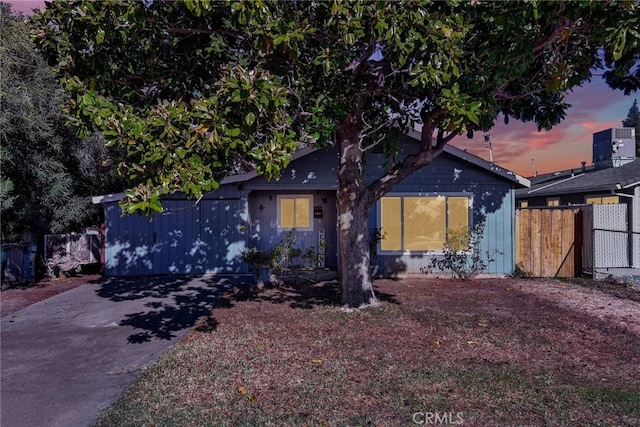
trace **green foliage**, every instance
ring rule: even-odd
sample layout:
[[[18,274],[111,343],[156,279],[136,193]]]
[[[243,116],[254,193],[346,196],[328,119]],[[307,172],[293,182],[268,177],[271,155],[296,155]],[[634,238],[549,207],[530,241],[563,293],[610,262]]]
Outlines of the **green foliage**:
[[[636,156],[640,158],[640,110],[637,104],[637,100],[635,100],[630,108],[627,116],[622,122],[622,127],[630,127],[635,128],[636,150]]]
[[[540,129],[549,129],[566,117],[565,92],[589,79],[593,71],[607,67],[606,79],[614,86],[630,90],[637,88],[638,8],[634,1],[553,3],[527,2],[441,2],[419,1],[379,2],[168,2],[99,1],[52,2],[35,20],[34,39],[65,81],[69,92],[68,119],[80,132],[101,129],[114,149],[121,173],[134,183],[125,202],[129,211],[151,211],[162,209],[158,203],[142,203],[179,190],[196,197],[216,187],[221,177],[240,168],[252,167],[275,179],[300,144],[326,144],[340,124],[351,123],[358,138],[350,143],[369,148],[384,141],[392,129],[401,132],[421,122],[452,135],[492,126],[498,114],[537,123]],[[384,149],[392,157],[398,150]]]
[[[241,251],[241,256],[245,262],[249,265],[251,269],[259,268],[261,266],[269,267],[270,268],[274,266],[275,260],[275,255],[273,250],[264,251],[254,247],[249,247]]]
[[[449,232],[449,242],[444,247],[442,256],[433,258],[430,265],[421,269],[424,274],[431,274],[436,270],[443,272],[451,273],[461,280],[470,280],[481,274],[487,270],[489,264],[494,261],[493,256],[489,251],[483,254],[480,248],[481,241],[483,237],[484,229],[484,223],[479,223],[473,226],[459,230],[454,230]]]
[[[318,248],[311,246],[306,249],[301,255],[302,259],[307,262],[310,268],[317,268],[321,266],[325,259],[326,253],[326,241],[323,240],[319,243]]]
[[[279,276],[285,275],[288,271],[290,263],[293,259],[302,255],[301,251],[296,245],[298,238],[294,228],[285,233],[280,243],[274,247],[268,250],[263,250],[253,247],[246,248],[240,253],[243,259],[254,273],[258,271],[260,267],[267,267]]]
[[[101,162],[106,159],[103,141],[97,136],[81,142],[65,127],[60,106],[64,100],[62,89],[53,76],[51,70],[38,54],[29,39],[29,29],[22,18],[11,14],[9,4],[0,3],[0,136],[0,209],[2,217],[2,241],[7,242],[21,240],[23,232],[30,231],[37,233],[78,231],[83,225],[96,224],[98,211],[91,203],[89,196],[112,182]]]
[[[274,260],[274,264],[273,266],[275,271],[279,276],[283,276],[288,272],[291,261],[297,257],[301,256],[301,250],[297,246],[298,236],[295,231],[295,229],[291,229],[286,232],[280,243],[273,248]]]
[[[470,131],[491,129],[498,115],[536,123],[539,129],[550,129],[566,117],[566,93],[601,71],[610,86],[629,92],[640,87],[639,67],[640,10],[636,1],[515,2],[402,0],[385,2],[321,1],[165,1],[79,0],[47,3],[45,11],[34,16],[34,40],[65,83],[68,94],[66,116],[81,135],[100,129],[107,139],[121,175],[131,180],[123,205],[127,211],[149,213],[162,210],[160,196],[181,190],[193,198],[217,187],[222,176],[251,168],[270,178],[278,178],[296,150],[304,145],[322,147],[334,142],[339,151],[338,193],[350,196],[338,199],[340,222],[358,205],[364,218],[378,199],[411,173],[431,162],[454,136]],[[377,178],[365,181],[363,164],[367,150],[380,145],[387,159],[384,169]],[[407,157],[398,149],[397,136],[422,125],[420,151]],[[354,221],[338,226],[341,260],[350,248],[348,243],[364,237]],[[369,270],[355,269],[362,277],[347,278],[352,269],[343,261],[341,277],[370,289]],[[372,299],[372,291],[349,293]],[[355,307],[372,301],[350,301]]]

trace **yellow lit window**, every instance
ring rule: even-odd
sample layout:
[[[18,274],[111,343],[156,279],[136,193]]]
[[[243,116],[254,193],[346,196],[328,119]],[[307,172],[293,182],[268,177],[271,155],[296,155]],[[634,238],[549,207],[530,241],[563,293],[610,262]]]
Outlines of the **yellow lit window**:
[[[404,228],[403,232],[404,242],[403,249],[406,251],[428,251],[439,250],[443,248],[445,242],[446,232],[446,197],[403,197],[404,211]]]
[[[456,250],[466,249],[468,245],[469,219],[469,199],[466,197],[448,197],[448,242],[449,246]]]
[[[294,228],[300,230],[312,230],[311,211],[312,196],[308,195],[281,195],[277,197],[278,209],[278,227],[288,229]]]
[[[520,203],[520,207],[522,208],[526,208],[530,205],[528,205],[528,201],[521,201]]]
[[[401,207],[402,199],[399,197],[385,197],[381,199],[381,225],[382,231],[381,250],[386,251],[397,251],[402,250],[402,211]]]
[[[469,197],[437,196],[391,196],[382,198],[380,202],[380,223],[382,231],[381,251],[439,251],[443,249],[444,245],[454,237],[454,231],[467,230],[469,225]]]
[[[587,196],[585,202],[588,204],[618,204],[619,202],[619,196]]]
[[[554,206],[558,206],[560,205],[560,201],[559,198],[548,198],[547,201],[547,206],[553,207]]]

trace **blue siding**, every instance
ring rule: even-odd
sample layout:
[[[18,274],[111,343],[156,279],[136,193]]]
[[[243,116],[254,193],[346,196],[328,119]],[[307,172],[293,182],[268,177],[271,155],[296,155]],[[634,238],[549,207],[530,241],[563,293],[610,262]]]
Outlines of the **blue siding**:
[[[337,176],[338,158],[335,148],[326,150],[318,150],[290,163],[290,164],[283,172],[279,180],[267,180],[263,177],[259,176],[245,183],[244,188],[251,190],[291,190],[295,191],[300,190],[306,191],[313,190],[337,190],[338,186]]]
[[[312,247],[317,251],[320,247],[320,232],[324,233],[325,241],[325,267],[337,267],[337,219],[335,191],[300,191],[294,192],[285,190],[271,191],[258,191],[249,193],[249,202],[251,222],[251,238],[250,245],[264,250],[268,250],[279,244],[284,239],[286,231],[279,230],[277,226],[277,196],[287,194],[307,194],[313,197],[312,206],[322,210],[322,218],[312,218],[313,229],[309,231],[295,230],[297,238],[296,247],[303,252]],[[302,260],[295,260],[296,263]]]
[[[204,200],[200,209],[202,226],[201,233],[200,250],[207,254],[206,264],[206,271],[217,273],[246,272],[247,268],[240,256],[241,252],[246,246],[249,222],[248,207],[245,198],[236,200]]]
[[[246,268],[240,257],[240,251],[245,247],[248,218],[248,209],[244,195],[231,185],[221,187],[220,191],[209,194],[197,204],[192,200],[186,200],[178,194],[163,200],[164,212],[151,218],[138,215],[123,215],[116,201],[105,205],[105,275],[112,276],[158,274],[197,274],[211,272],[246,272]]]
[[[327,266],[337,266],[336,201],[338,156],[335,148],[314,152],[292,162],[277,181],[256,177],[245,182],[225,185],[208,195],[195,207],[193,200],[185,200],[180,194],[166,198],[167,214],[158,216],[151,223],[146,217],[130,216],[120,217],[120,210],[115,203],[106,204],[106,272],[110,275],[130,275],[158,273],[241,272],[248,271],[238,255],[243,248],[250,245],[265,249],[272,248],[282,240],[284,234],[276,228],[276,200],[278,194],[296,193],[313,195],[313,206],[321,207],[324,217],[314,219],[314,231],[300,232],[299,246],[303,250],[311,246],[318,247],[319,229],[324,230],[327,246]],[[514,267],[514,194],[515,183],[474,164],[444,152],[431,164],[417,171],[394,188],[391,192],[398,193],[424,195],[451,193],[456,194],[463,193],[472,195],[472,222],[485,222],[483,250],[494,254],[495,261],[489,265],[489,274],[511,274]],[[421,267],[428,265],[433,254],[416,253],[397,255],[378,254],[378,270],[379,274],[419,273]],[[383,155],[369,154],[366,161],[365,178],[370,183],[382,173]],[[377,208],[373,207],[369,219],[369,225],[372,230],[378,226]],[[405,144],[407,151],[414,149],[416,144]]]
[[[205,269],[206,257],[206,252],[202,250],[199,237],[200,222],[199,207],[195,205],[193,201],[173,200],[165,200],[163,204],[165,211],[161,214],[155,215],[151,224],[153,235],[153,254],[152,261],[154,274],[173,273],[203,273]]]
[[[121,210],[117,203],[110,203],[105,206],[105,274],[109,276],[118,275],[141,275],[153,273],[152,250],[153,229],[148,217],[136,215],[121,216]]]
[[[487,259],[487,250],[495,261],[489,264],[487,274],[512,274],[514,266],[514,221],[515,215],[514,184],[481,168],[461,160],[444,152],[429,165],[417,171],[397,185],[391,192],[408,194],[427,195],[463,193],[472,195],[473,206],[471,218],[473,225],[484,221],[485,229],[482,244],[483,257]],[[400,255],[389,255],[378,253],[377,273],[384,276],[406,273],[420,273],[421,268],[429,265],[434,254],[422,253],[415,253]],[[376,178],[381,171],[381,166],[371,166],[367,171],[367,178],[371,181]],[[378,227],[377,209],[372,209],[369,220],[370,229]],[[372,165],[381,165],[380,161],[368,161]]]

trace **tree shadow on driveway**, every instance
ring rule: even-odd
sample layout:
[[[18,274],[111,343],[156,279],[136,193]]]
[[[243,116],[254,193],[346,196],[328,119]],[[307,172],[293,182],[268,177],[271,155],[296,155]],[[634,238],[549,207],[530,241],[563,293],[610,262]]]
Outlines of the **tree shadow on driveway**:
[[[199,318],[208,315],[213,307],[223,294],[252,286],[249,278],[241,276],[154,276],[152,277],[138,277],[104,278],[95,282],[99,287],[96,291],[97,295],[115,302],[131,304],[132,312],[124,314],[124,318],[117,323],[121,326],[129,326],[140,331],[128,337],[129,343],[144,343],[153,339],[168,340],[175,338],[177,333],[193,326]],[[128,310],[128,304],[124,310]]]

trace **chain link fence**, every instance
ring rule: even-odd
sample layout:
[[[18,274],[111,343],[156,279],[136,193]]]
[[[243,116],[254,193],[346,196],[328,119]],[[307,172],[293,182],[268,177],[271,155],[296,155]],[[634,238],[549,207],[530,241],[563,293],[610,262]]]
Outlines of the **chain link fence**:
[[[597,279],[611,277],[640,278],[640,264],[638,260],[640,256],[640,233],[631,230],[627,217],[627,205],[593,205],[586,206],[584,211],[583,250],[583,268],[585,273]]]

